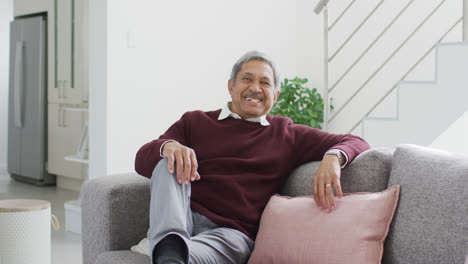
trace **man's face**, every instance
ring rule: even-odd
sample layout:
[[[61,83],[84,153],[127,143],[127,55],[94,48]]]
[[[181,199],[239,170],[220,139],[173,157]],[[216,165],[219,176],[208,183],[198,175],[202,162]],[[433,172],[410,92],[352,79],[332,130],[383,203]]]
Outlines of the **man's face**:
[[[243,64],[235,79],[235,85],[229,79],[228,87],[232,100],[232,112],[237,114],[244,119],[262,116],[268,113],[279,96],[279,92],[275,92],[274,73],[270,65],[260,60],[252,60]]]

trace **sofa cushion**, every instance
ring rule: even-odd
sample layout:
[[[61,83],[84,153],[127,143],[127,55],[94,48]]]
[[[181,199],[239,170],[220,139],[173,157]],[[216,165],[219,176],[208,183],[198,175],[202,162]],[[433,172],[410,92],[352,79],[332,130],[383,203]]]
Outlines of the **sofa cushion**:
[[[99,254],[96,260],[95,264],[146,264],[150,263],[150,259],[149,256],[148,256],[133,252],[129,250],[122,250],[120,251],[109,251],[103,252]]]
[[[275,195],[271,198],[262,215],[259,232],[256,239],[254,250],[248,264],[298,263],[311,264],[354,263],[358,264],[373,263],[380,263],[382,257],[384,241],[389,229],[399,196],[399,185],[379,193],[365,193],[345,194],[343,198],[336,200],[336,209],[330,213],[320,210],[312,197],[298,197],[292,198]]]
[[[346,166],[342,172],[341,179],[342,191],[347,193],[360,192],[378,192],[386,189],[391,169],[393,150],[389,149],[371,149],[362,153],[355,158],[352,163]],[[289,177],[280,193],[287,196],[303,196],[312,194],[313,186],[313,178],[321,162],[309,162],[297,168]]]
[[[389,264],[410,263],[414,264],[423,263],[463,263],[468,250],[467,234],[468,218],[466,205],[468,198],[468,158],[424,147],[412,145],[399,145],[395,151],[392,170],[389,181],[389,185],[401,184],[401,191],[400,200],[390,232],[385,245],[383,264]]]

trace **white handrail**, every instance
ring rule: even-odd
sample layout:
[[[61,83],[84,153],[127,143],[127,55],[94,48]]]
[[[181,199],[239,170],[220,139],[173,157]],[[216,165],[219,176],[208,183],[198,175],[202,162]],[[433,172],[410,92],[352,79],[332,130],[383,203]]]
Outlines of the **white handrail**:
[[[464,0],[463,3],[463,41],[468,41],[468,0]]]
[[[323,11],[324,19],[324,59],[323,57],[324,63],[324,91],[323,89],[324,95],[324,108],[323,125],[323,129],[324,131],[328,131],[329,116],[330,107],[329,90],[329,70],[328,47],[328,9],[326,5],[325,4],[324,13]]]
[[[327,4],[329,0],[320,0],[320,2],[315,6],[314,11],[317,14],[319,14]]]

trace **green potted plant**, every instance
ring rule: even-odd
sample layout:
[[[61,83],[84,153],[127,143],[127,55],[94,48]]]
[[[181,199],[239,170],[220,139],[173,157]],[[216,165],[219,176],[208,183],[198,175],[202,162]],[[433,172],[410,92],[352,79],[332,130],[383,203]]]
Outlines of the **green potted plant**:
[[[321,129],[321,123],[323,123],[324,107],[324,101],[320,93],[318,93],[316,88],[310,89],[304,85],[308,82],[307,78],[302,79],[297,77],[293,79],[289,79],[285,78],[281,85],[280,94],[276,103],[270,113],[272,115],[280,114],[279,115],[291,118],[295,124],[300,124],[309,126],[315,128]],[[334,106],[330,105],[330,109],[332,110]]]

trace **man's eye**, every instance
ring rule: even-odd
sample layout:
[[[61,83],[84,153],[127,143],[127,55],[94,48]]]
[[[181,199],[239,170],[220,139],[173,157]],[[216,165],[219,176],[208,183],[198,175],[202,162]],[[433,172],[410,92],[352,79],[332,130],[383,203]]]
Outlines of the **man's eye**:
[[[263,85],[270,86],[270,83],[268,82],[262,82]]]
[[[248,80],[248,81],[252,80],[252,79],[248,77],[244,77],[243,80]]]

